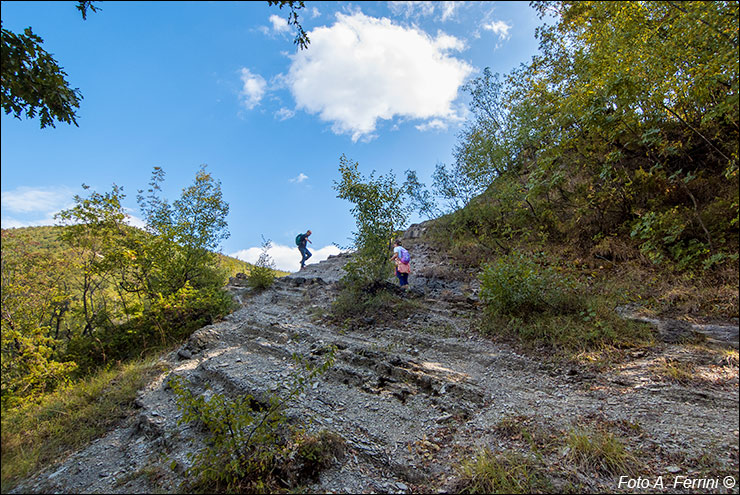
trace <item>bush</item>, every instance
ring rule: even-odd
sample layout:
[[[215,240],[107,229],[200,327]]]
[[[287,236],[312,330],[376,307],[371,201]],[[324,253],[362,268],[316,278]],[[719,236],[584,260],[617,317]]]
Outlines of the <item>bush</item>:
[[[333,458],[341,452],[343,445],[341,438],[325,432],[316,436],[305,435],[289,423],[285,413],[288,402],[305,392],[317,377],[326,372],[334,363],[336,348],[330,346],[322,364],[313,365],[296,355],[292,356],[298,366],[284,396],[271,395],[263,404],[250,395],[242,395],[232,398],[216,393],[207,398],[203,395],[194,395],[181,377],[173,376],[168,381],[175,395],[177,404],[182,413],[179,423],[192,422],[198,423],[208,432],[209,440],[205,448],[189,456],[193,462],[186,472],[188,479],[187,492],[218,493],[222,492],[253,493],[272,493],[285,488],[295,489],[307,477],[312,477],[321,469],[328,466]]]
[[[544,346],[567,352],[598,349],[604,346],[631,347],[649,342],[651,338],[649,327],[645,324],[621,318],[615,311],[615,303],[620,297],[611,293],[595,295],[589,292],[588,287],[579,284],[568,276],[552,268],[540,265],[534,258],[521,254],[512,254],[485,266],[480,276],[481,284],[480,298],[485,304],[488,317],[482,322],[481,331],[488,334],[511,334],[529,347]]]
[[[358,282],[354,283],[348,282],[346,276],[343,281],[344,285],[332,304],[331,317],[335,322],[342,323],[346,325],[364,325],[378,323],[386,323],[397,322],[410,316],[418,310],[418,303],[394,293],[400,289],[389,283],[362,284]]]
[[[225,290],[208,288],[197,290],[187,285],[170,296],[156,298],[148,310],[139,316],[119,325],[109,324],[97,330],[95,338],[77,337],[68,342],[67,357],[78,364],[78,374],[83,376],[93,370],[113,362],[142,356],[150,352],[166,348],[188,337],[192,332],[221,318],[233,310],[235,303]]]
[[[263,238],[262,251],[255,265],[251,268],[247,277],[249,286],[255,290],[261,291],[268,288],[274,283],[275,277],[275,266],[273,261],[268,252],[271,247],[271,241]]]
[[[516,253],[500,258],[492,263],[485,265],[480,276],[481,284],[480,298],[486,305],[487,310],[494,315],[526,316],[545,311],[573,312],[579,308],[574,283],[565,276],[551,268],[542,266],[532,258],[520,253]]]

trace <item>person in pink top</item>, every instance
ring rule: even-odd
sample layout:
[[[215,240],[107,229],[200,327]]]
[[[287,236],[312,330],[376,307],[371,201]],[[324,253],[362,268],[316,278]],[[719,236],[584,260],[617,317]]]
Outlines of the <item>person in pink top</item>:
[[[410,273],[410,254],[401,244],[400,240],[396,239],[394,242],[395,247],[394,248],[392,257],[390,259],[396,263],[396,267],[395,271],[397,278],[398,276],[400,286],[405,289],[408,289],[408,277]]]

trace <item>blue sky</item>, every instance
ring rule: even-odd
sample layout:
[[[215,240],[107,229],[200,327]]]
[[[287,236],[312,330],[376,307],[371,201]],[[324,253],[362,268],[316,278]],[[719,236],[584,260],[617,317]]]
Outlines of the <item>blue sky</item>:
[[[54,224],[53,214],[71,205],[74,194],[84,195],[82,183],[101,193],[110,190],[113,183],[123,187],[134,225],[138,221],[137,190],[146,188],[155,165],[167,172],[162,195],[172,201],[192,182],[201,164],[219,181],[230,210],[228,218],[230,237],[222,243],[222,252],[255,262],[263,237],[273,240],[272,256],[279,268],[296,271],[300,257],[293,240],[297,233],[312,229],[313,264],[349,244],[354,227],[349,203],[337,198],[334,188],[341,154],[359,163],[362,174],[394,172],[402,180],[404,170],[413,169],[428,186],[437,163],[451,163],[454,145],[467,113],[468,98],[460,86],[487,68],[505,74],[537,53],[536,27],[542,23],[527,2],[308,2],[298,15],[312,42],[306,51],[292,43],[296,32],[286,22],[290,10],[267,6],[267,2],[97,2],[101,10],[83,21],[73,2],[2,2],[2,27],[18,33],[30,25],[66,72],[71,86],[80,89],[84,98],[78,112],[78,127],[61,124],[41,130],[37,121],[1,115],[2,228]]]

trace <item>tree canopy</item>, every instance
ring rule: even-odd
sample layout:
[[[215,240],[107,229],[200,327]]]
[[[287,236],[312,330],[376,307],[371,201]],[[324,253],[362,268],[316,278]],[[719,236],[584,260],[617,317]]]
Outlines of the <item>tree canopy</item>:
[[[2,27],[1,32],[2,53],[0,78],[2,94],[1,102],[4,112],[21,120],[21,116],[31,119],[39,116],[41,129],[48,126],[55,127],[55,122],[59,122],[77,125],[77,111],[83,98],[80,88],[72,88],[67,80],[67,74],[51,54],[42,47],[43,39],[28,27],[20,35]],[[302,49],[307,48],[310,40],[300,23],[298,11],[305,6],[303,1],[289,0],[270,1],[268,5],[276,5],[281,9],[286,5],[290,10],[287,23],[296,27],[297,33],[294,42]],[[97,12],[101,10],[92,0],[78,0],[76,7],[83,19],[87,19],[88,11]]]

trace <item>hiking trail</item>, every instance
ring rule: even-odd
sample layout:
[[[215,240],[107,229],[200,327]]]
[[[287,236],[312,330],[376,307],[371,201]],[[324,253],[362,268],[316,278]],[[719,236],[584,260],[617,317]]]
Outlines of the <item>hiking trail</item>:
[[[556,487],[576,483],[585,491],[618,491],[616,476],[587,477],[570,466],[563,437],[573,428],[608,428],[645,462],[640,475],[698,476],[706,467],[701,459],[711,458],[719,470],[738,471],[738,364],[726,363],[690,347],[664,342],[632,354],[614,367],[600,373],[574,365],[553,363],[494,342],[470,331],[471,320],[478,314],[476,279],[453,270],[422,241],[418,225],[407,230],[404,244],[412,254],[410,281],[421,309],[415,316],[391,325],[374,324],[342,329],[323,320],[338,290],[336,286],[349,255],[339,255],[278,280],[270,289],[256,295],[233,279],[230,288],[241,307],[224,320],[197,330],[182,347],[162,359],[165,371],[138,393],[136,413],[104,436],[50,468],[18,484],[13,493],[176,493],[188,462],[186,455],[204,445],[200,431],[189,425],[176,425],[180,415],[166,380],[171,373],[186,378],[193,390],[202,393],[251,394],[258,398],[279,391],[293,369],[292,353],[319,360],[328,345],[337,346],[336,364],[288,408],[288,416],[310,422],[309,431],[330,430],[346,439],[346,454],[307,486],[310,493],[404,493],[455,490],[456,464],[475,455],[479,448],[528,452],[528,443],[502,426],[514,422],[546,437],[560,438],[561,447],[544,453]],[[704,385],[683,384],[662,380],[653,370],[667,360],[691,360]],[[727,331],[726,341],[737,345],[737,326]],[[639,318],[638,312],[632,307],[624,315]]]

